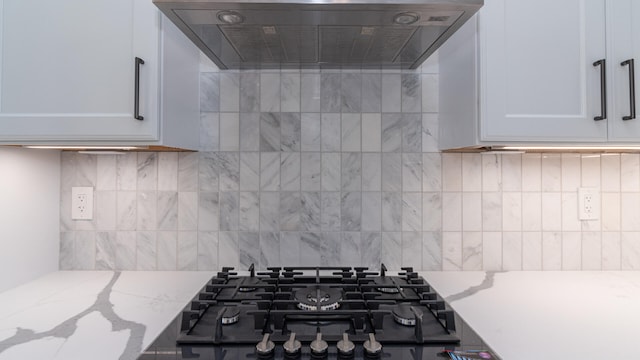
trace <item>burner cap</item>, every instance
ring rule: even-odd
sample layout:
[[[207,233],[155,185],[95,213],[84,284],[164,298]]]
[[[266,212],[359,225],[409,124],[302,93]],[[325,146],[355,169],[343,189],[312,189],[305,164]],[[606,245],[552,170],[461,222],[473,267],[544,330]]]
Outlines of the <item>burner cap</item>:
[[[237,323],[239,321],[239,317],[240,311],[235,307],[228,307],[222,316],[222,324],[225,325],[229,325]]]
[[[378,288],[378,291],[385,293],[393,294],[401,292],[399,288],[395,282],[393,282],[391,278],[384,277],[380,277],[375,280],[375,283],[382,286]]]
[[[297,305],[298,309],[314,311],[319,310],[333,310],[338,309],[340,305],[338,302],[342,300],[342,295],[341,290],[327,287],[308,287],[295,291],[294,298],[299,302]]]
[[[399,304],[395,306],[392,312],[394,317],[394,320],[398,323],[402,325],[409,326],[415,326],[416,322],[415,315],[411,309],[411,306],[408,304],[402,303],[404,304]]]

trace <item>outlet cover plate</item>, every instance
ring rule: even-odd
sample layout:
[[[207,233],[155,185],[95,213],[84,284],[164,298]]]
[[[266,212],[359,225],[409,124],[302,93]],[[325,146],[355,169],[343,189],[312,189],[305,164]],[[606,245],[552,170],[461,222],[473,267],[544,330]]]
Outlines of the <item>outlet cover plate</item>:
[[[599,219],[600,211],[600,189],[596,187],[582,187],[578,189],[578,216],[579,220],[595,220]]]
[[[71,212],[72,220],[93,220],[93,187],[72,187]]]

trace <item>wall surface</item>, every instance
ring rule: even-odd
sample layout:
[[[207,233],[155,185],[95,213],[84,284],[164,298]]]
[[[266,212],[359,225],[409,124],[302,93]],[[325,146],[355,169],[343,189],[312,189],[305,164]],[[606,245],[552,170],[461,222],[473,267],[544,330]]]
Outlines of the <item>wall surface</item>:
[[[204,60],[201,71],[201,151],[197,153],[137,153],[103,156],[62,153],[61,269],[209,270],[227,266],[245,268],[254,262],[258,267],[292,265],[339,265],[379,267],[381,261],[391,269],[408,266],[423,270],[551,270],[640,269],[640,155],[521,154],[440,154],[437,149],[438,119],[438,67],[436,55],[415,71],[219,71]],[[71,221],[69,199],[72,186],[96,186],[96,218],[92,221]],[[577,221],[577,187],[593,185],[602,189],[602,216],[599,221]]]
[[[60,159],[60,151],[33,150],[18,148],[0,148],[0,292],[58,269],[59,240]]]

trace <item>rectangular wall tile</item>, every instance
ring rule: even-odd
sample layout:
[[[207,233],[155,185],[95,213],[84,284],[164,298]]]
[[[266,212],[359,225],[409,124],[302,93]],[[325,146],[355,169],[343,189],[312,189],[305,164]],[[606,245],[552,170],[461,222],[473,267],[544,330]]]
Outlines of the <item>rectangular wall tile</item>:
[[[240,112],[258,112],[260,109],[260,77],[258,73],[244,72],[240,72],[240,87],[239,102]]]
[[[136,232],[136,270],[149,271],[157,269],[157,241],[156,232]]]
[[[260,151],[265,152],[280,151],[281,145],[281,122],[280,113],[260,113]]]
[[[382,241],[382,237],[380,232],[363,232],[361,235],[361,253],[362,257],[361,260],[361,264],[370,268],[370,269],[374,269],[379,268],[381,261]]]
[[[238,239],[239,264],[242,269],[247,269],[253,264],[255,265],[259,264],[260,256],[260,240],[258,232],[238,232]]]
[[[260,152],[260,190],[265,191],[276,191],[280,190],[280,153],[276,152]]]
[[[239,113],[239,147],[241,151],[260,151],[260,114],[256,113]]]
[[[137,153],[131,152],[120,156],[116,157],[116,190],[136,190],[137,180]]]
[[[341,157],[340,153],[322,153],[321,166],[322,166],[321,181],[321,187],[323,191],[339,191],[341,188]]]
[[[200,124],[199,147],[199,151],[218,151],[220,147],[220,118],[219,113],[209,113],[205,112],[200,114]]]
[[[381,251],[381,262],[385,264],[389,268],[398,268],[402,263],[402,232],[382,232]]]
[[[306,112],[320,112],[320,74],[307,73],[303,73],[301,76],[301,111]]]
[[[361,131],[362,124],[360,114],[342,114],[341,119],[341,147],[343,152],[361,152]]]
[[[280,75],[276,73],[260,73],[260,111],[265,112],[280,112]]]
[[[382,192],[382,231],[402,231],[402,197],[401,193],[387,192]]]
[[[301,75],[298,73],[281,73],[281,88],[280,92],[281,96],[281,102],[280,107],[282,112],[300,112],[301,104]]]
[[[382,157],[380,153],[362,153],[362,191],[381,191],[382,171]]]
[[[300,114],[296,113],[280,113],[280,119],[281,140],[280,149],[282,151],[300,151],[301,147],[301,121]]]
[[[157,270],[177,270],[177,263],[178,239],[177,232],[158,232],[157,239]]]
[[[346,231],[361,231],[361,216],[362,196],[362,192],[343,192],[341,199],[341,230]]]
[[[300,179],[301,172],[300,168],[301,166],[300,162],[301,158],[300,153],[290,152],[292,153],[285,153],[287,152],[281,154],[280,172],[281,190],[286,191],[299,191],[301,184],[301,177]]]
[[[328,113],[323,113],[321,116],[321,149],[323,152],[336,151],[341,151],[341,121],[340,114]]]
[[[260,187],[260,153],[256,152],[240,152],[240,168],[239,189],[242,191],[257,191]]]
[[[447,271],[458,271],[462,270],[462,232],[450,232],[446,231],[442,233],[442,251],[443,255],[442,264],[442,270]]]
[[[503,256],[502,263],[503,270],[512,271],[523,270],[522,267],[523,260],[522,255],[523,251],[522,238],[522,232],[503,232],[502,245],[503,248],[502,253]]]
[[[321,139],[321,129],[320,114],[316,113],[301,113],[301,151],[320,151]]]
[[[297,262],[299,250],[292,251],[292,248],[296,245],[300,245],[295,241],[295,245],[286,243],[284,245],[285,246],[289,245],[290,247],[283,250],[283,243],[278,232],[261,232],[259,235],[259,240],[260,258],[259,263],[260,268],[265,268],[269,266],[276,266],[279,264],[284,263],[281,259],[280,255],[281,251],[291,252],[295,257]]]
[[[480,232],[463,232],[462,245],[462,270],[478,271],[483,268],[483,234]]]
[[[381,231],[382,198],[380,192],[362,192],[362,231]]]
[[[602,270],[621,270],[621,232],[603,232],[601,236],[602,250]]]
[[[539,232],[522,232],[522,270],[526,270],[537,271],[542,270],[542,233],[538,231]]]
[[[438,271],[442,270],[442,236],[440,232],[423,232],[422,251],[422,269],[426,271]]]
[[[238,112],[240,105],[240,77],[238,73],[226,72],[222,72],[219,74],[220,80],[220,87],[222,90],[220,93],[220,111],[225,112]]]
[[[194,271],[197,270],[197,232],[188,232],[182,231],[178,233],[178,244],[177,267],[178,270]]]
[[[199,169],[199,153],[178,153],[178,191],[198,191]]]
[[[317,191],[321,190],[321,153],[317,152],[311,153],[302,153],[300,157],[301,159],[301,186],[301,191]]]
[[[503,265],[502,262],[503,255],[502,242],[502,233],[498,232],[488,232],[486,230],[483,234],[483,269],[487,271],[497,271],[502,270]]]
[[[381,75],[378,73],[362,73],[362,103],[361,108],[362,112],[369,113],[381,113],[381,100],[382,96],[381,81]]]
[[[240,121],[238,113],[220,113],[220,151],[238,151],[240,148]]]
[[[217,264],[218,252],[218,246],[219,244],[217,232],[198,232],[198,253],[197,264],[198,270],[209,270],[215,271],[219,269]]]
[[[163,152],[158,154],[158,184],[157,189],[161,191],[178,191],[178,153],[167,152]]]
[[[562,270],[562,234],[559,232],[542,232],[542,270]]]
[[[381,120],[382,125],[381,136],[382,152],[399,152],[402,148],[402,135],[403,119],[401,114],[387,114],[383,113]]]
[[[362,132],[361,136],[362,138],[362,152],[380,152],[382,148],[381,145],[381,114],[362,114],[362,124],[361,128]]]
[[[621,258],[621,270],[636,270],[640,269],[640,244],[637,240],[640,235],[640,233],[636,232],[621,232],[621,238],[620,245],[622,257]]]
[[[300,229],[304,231],[321,231],[321,192],[301,192],[301,199],[300,222]]]
[[[341,228],[341,201],[340,192],[321,192],[321,229],[324,231],[339,231]]]
[[[342,113],[361,113],[361,106],[362,98],[361,93],[362,75],[359,73],[342,73],[341,80],[340,100]]]
[[[341,153],[341,191],[359,191],[362,187],[362,158],[361,153]]]
[[[400,74],[382,74],[381,86],[382,90],[382,94],[386,94],[382,98],[382,112],[401,112],[401,78]]]

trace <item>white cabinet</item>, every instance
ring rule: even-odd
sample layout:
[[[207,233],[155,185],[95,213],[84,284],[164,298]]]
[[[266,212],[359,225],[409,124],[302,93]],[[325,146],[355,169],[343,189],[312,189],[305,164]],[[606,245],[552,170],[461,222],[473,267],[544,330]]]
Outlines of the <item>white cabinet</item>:
[[[161,18],[159,11],[150,0],[102,0],[96,1],[74,0],[49,1],[33,0],[1,0],[0,5],[0,18],[2,22],[0,35],[0,144],[66,144],[157,145],[195,149],[198,139],[198,50],[168,20]],[[139,94],[135,97],[136,57],[145,61],[139,67]],[[134,109],[137,101],[142,121],[134,118]]]
[[[640,140],[639,120],[623,121],[621,113],[629,112],[629,94],[628,67],[620,66],[620,62],[633,56],[640,33],[632,20],[637,18],[640,5],[631,0],[568,0],[564,1],[542,0],[487,0],[476,18],[467,24],[440,48],[440,148],[445,149],[496,145],[523,144],[549,144],[604,143],[614,141],[636,142]],[[606,108],[606,119],[595,120]],[[601,67],[607,80],[601,87]],[[600,60],[605,60],[605,67],[593,64]]]

